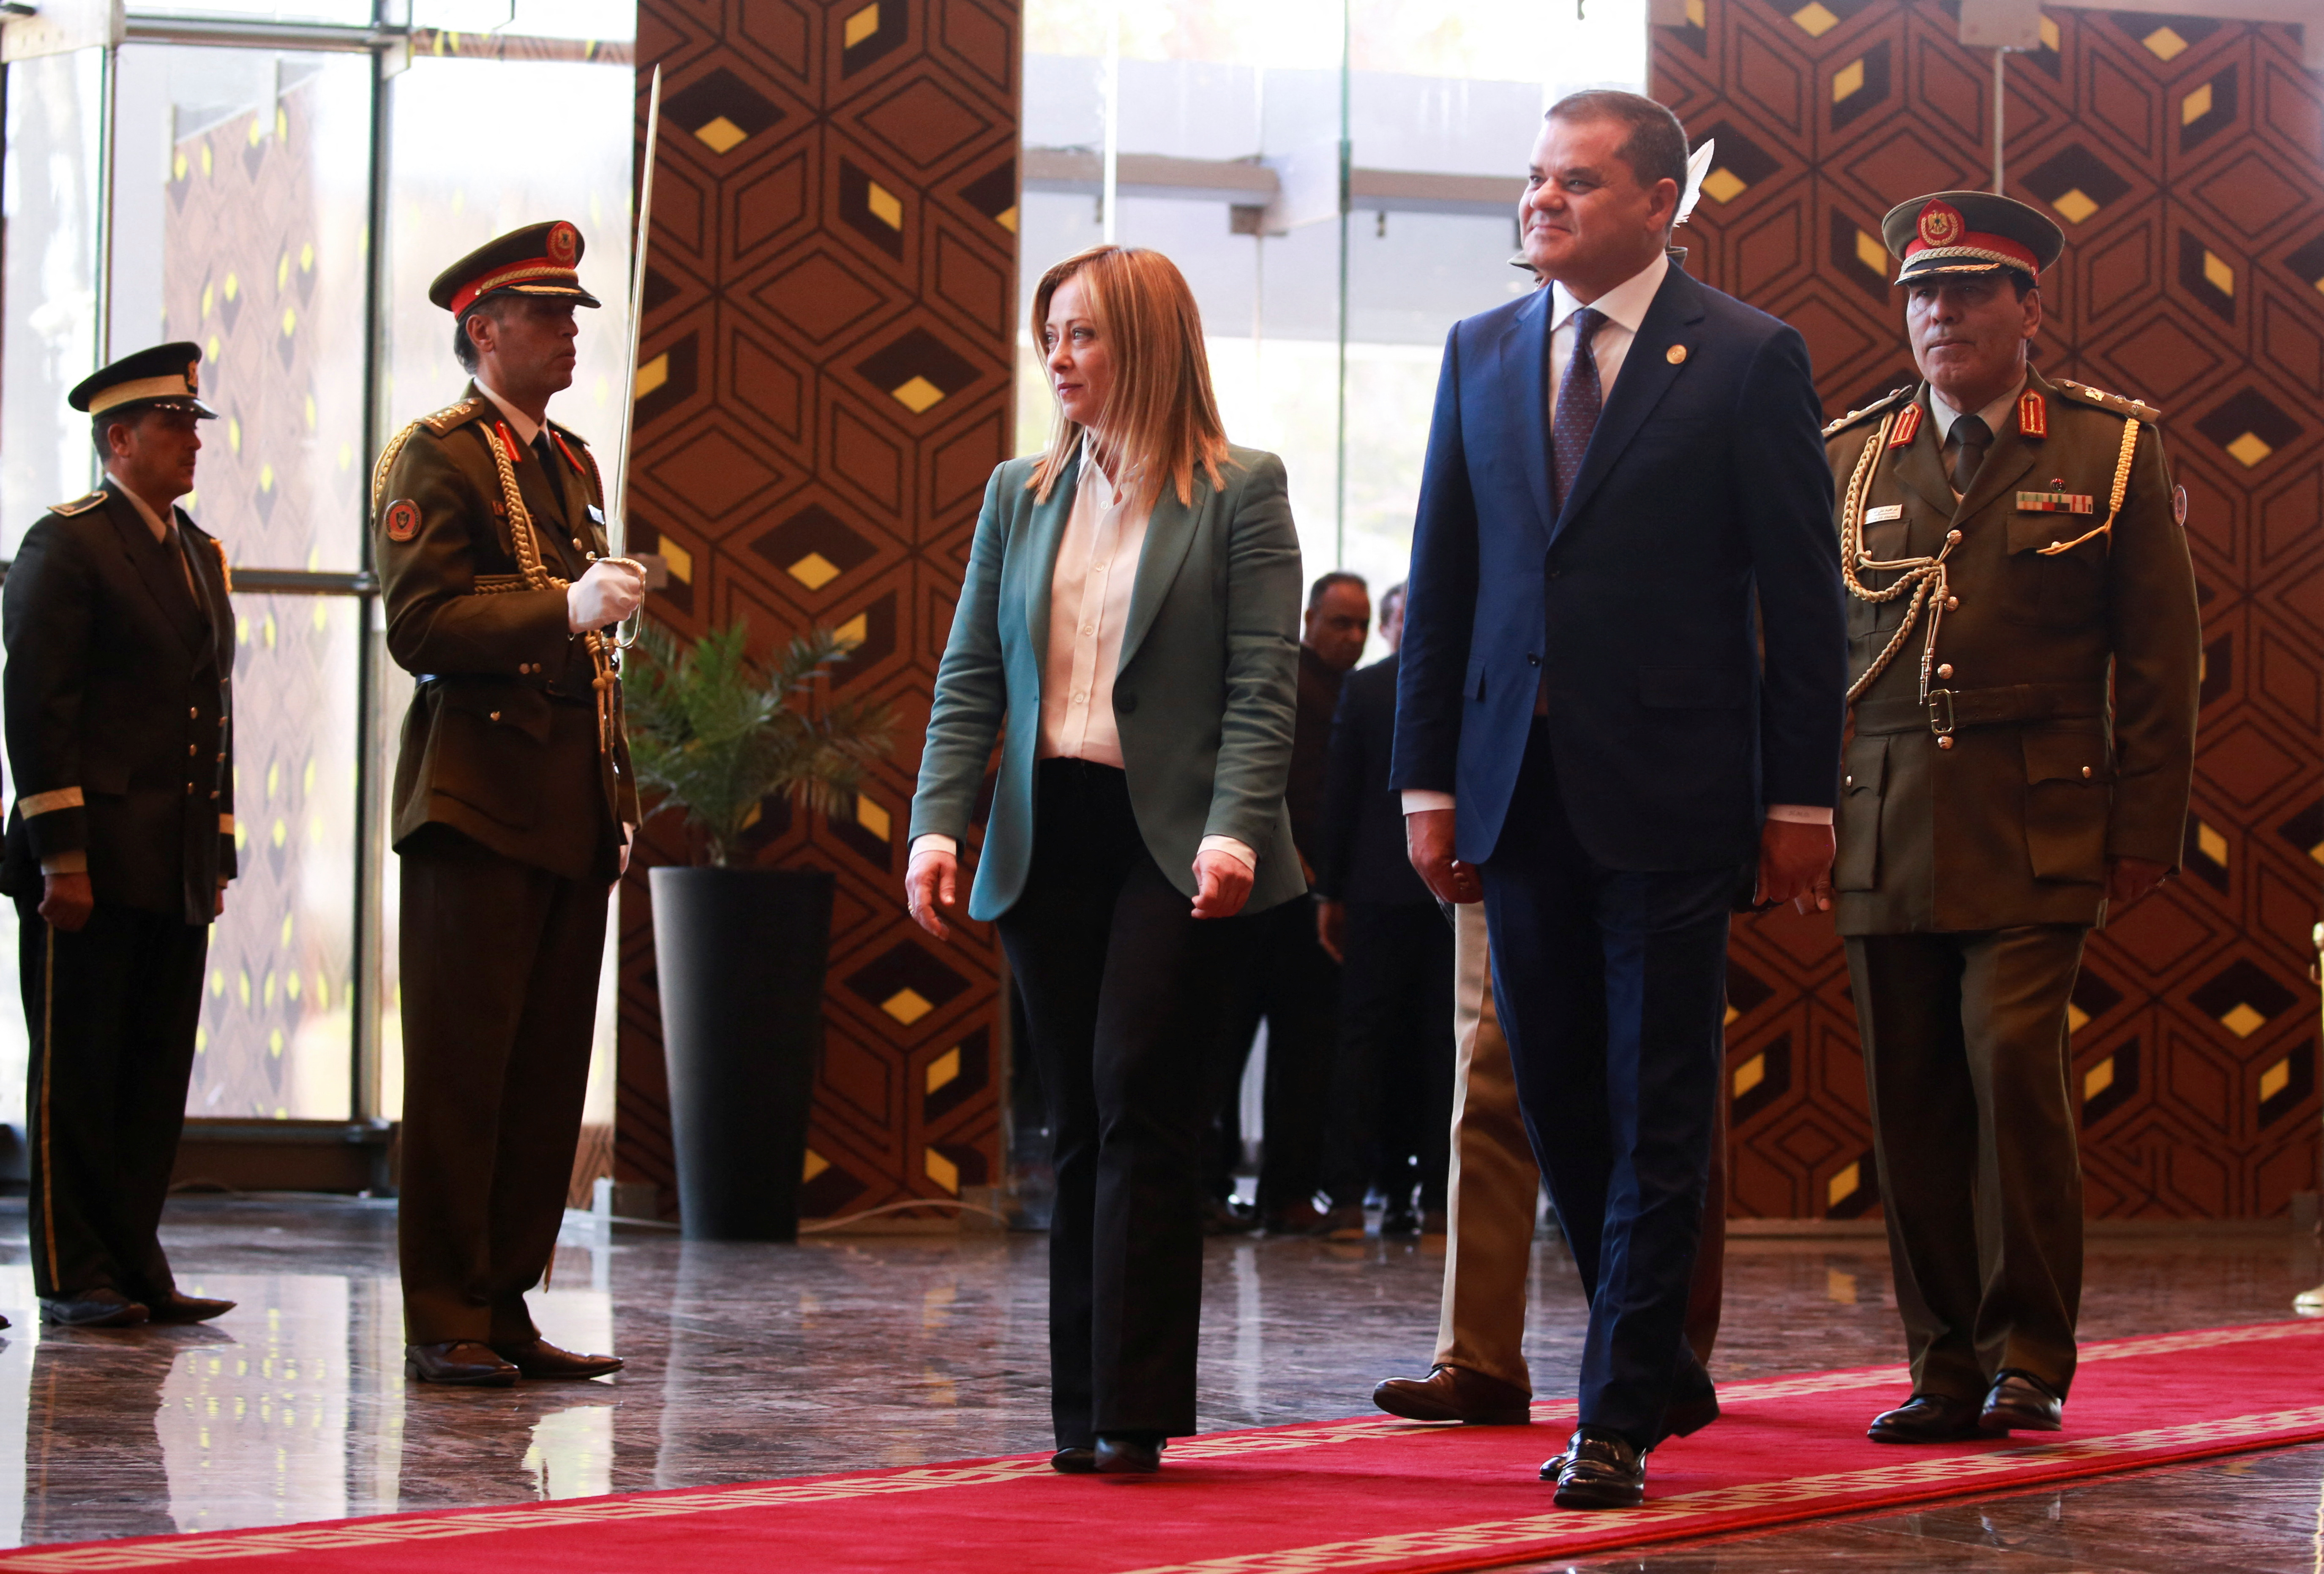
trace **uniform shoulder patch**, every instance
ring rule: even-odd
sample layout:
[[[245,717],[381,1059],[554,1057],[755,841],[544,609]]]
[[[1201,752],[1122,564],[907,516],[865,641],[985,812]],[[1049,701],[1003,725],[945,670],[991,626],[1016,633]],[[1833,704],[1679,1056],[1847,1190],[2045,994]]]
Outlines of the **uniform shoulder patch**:
[[[100,489],[73,500],[51,505],[48,512],[61,517],[73,517],[94,510],[106,502],[106,492]]]
[[[425,427],[436,435],[441,437],[483,412],[487,401],[481,398],[471,398],[420,419],[418,424]]]
[[[410,499],[398,499],[388,505],[382,516],[384,531],[390,540],[398,543],[407,543],[417,538],[421,523],[421,512],[416,502]]]
[[[2053,384],[2061,394],[2073,400],[2104,409],[2116,414],[2133,418],[2150,424],[2163,419],[2162,410],[2142,401],[2104,391],[2071,380],[2057,379]]]
[[[1827,424],[1822,430],[1823,438],[1829,439],[1849,428],[1881,413],[1912,393],[1910,386],[1895,390],[1860,410],[1853,410]]]

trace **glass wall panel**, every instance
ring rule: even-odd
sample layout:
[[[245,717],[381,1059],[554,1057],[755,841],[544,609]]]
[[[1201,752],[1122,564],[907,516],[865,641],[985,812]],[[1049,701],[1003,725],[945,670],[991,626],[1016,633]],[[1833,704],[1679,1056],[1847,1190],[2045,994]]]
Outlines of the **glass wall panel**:
[[[354,1021],[358,653],[363,603],[352,598],[258,594],[237,593],[235,794],[240,877],[227,894],[225,916],[213,930],[207,992],[187,1112],[195,1117],[346,1118],[353,1107]]]
[[[518,36],[626,41],[635,37],[636,0],[409,0],[410,25],[461,32],[497,32]]]
[[[68,410],[65,394],[97,366],[101,110],[105,66],[103,51],[88,50],[8,65],[4,158],[0,158],[0,216],[5,216],[5,253],[0,253],[5,318],[0,319],[0,373],[6,396],[0,400],[0,556],[12,554],[16,542],[51,503],[85,493],[95,472],[88,422]]]
[[[360,567],[364,524],[364,397],[372,70],[369,56],[132,44],[120,51],[114,183],[113,288],[108,299],[114,354],[178,338],[203,345],[203,393],[223,418],[207,429],[196,493],[184,505],[225,542],[236,566],[337,570]]]
[[[143,0],[127,6],[128,14],[143,17],[213,19],[254,22],[282,22],[366,26],[374,21],[373,0],[292,0],[270,5],[254,0]]]

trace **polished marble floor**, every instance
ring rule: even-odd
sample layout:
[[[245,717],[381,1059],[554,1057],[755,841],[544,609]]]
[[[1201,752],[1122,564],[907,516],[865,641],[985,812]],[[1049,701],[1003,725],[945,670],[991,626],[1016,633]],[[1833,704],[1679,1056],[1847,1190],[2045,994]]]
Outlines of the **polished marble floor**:
[[[1008,1235],[824,1238],[786,1247],[696,1244],[647,1230],[570,1229],[538,1317],[558,1343],[623,1354],[629,1370],[599,1383],[473,1392],[407,1386],[401,1374],[391,1204],[290,1199],[198,1199],[173,1203],[164,1237],[187,1287],[243,1302],[209,1328],[112,1333],[42,1330],[33,1323],[21,1203],[0,1203],[0,1308],[14,1322],[0,1350],[0,1544],[219,1529],[395,1511],[712,1484],[1045,1449],[1044,1239]],[[2053,1571],[2207,1565],[2220,1569],[2324,1569],[2324,1447],[2227,1460],[2094,1485],[1547,1567],[1662,1573],[1830,1567]],[[1377,1376],[1423,1370],[1433,1339],[1441,1256],[1424,1243],[1222,1240],[1208,1252],[1201,1423],[1206,1431],[1363,1413]],[[1736,1240],[1716,1375],[1738,1377],[1894,1360],[1900,1353],[1882,1243],[1862,1238]],[[2324,1273],[2313,1247],[2291,1236],[2218,1232],[2093,1240],[2084,1325],[2091,1338],[2274,1319]],[[1582,1300],[1554,1243],[1537,1254],[1527,1348],[1544,1393],[1570,1386],[1578,1355]]]

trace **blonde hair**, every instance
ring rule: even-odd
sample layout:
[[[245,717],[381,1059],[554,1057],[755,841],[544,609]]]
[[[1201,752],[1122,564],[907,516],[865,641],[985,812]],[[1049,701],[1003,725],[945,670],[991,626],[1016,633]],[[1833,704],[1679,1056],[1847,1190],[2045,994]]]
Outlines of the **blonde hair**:
[[[1069,278],[1082,279],[1090,313],[1104,336],[1114,368],[1114,382],[1101,418],[1120,477],[1150,502],[1167,479],[1182,504],[1191,504],[1194,470],[1200,466],[1214,489],[1222,485],[1219,467],[1229,449],[1213,389],[1198,307],[1180,271],[1156,250],[1103,244],[1083,251],[1053,265],[1041,278],[1031,308],[1034,343],[1047,355],[1047,321],[1053,297]],[[1044,502],[1088,435],[1058,407],[1049,443],[1028,484]]]

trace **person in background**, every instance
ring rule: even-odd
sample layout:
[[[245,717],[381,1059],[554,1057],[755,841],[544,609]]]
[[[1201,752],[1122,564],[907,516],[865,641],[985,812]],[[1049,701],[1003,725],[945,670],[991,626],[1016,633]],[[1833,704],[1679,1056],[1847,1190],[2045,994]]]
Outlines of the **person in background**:
[[[1024,997],[1053,1135],[1056,1199],[1049,1235],[1051,1403],[1059,1473],[1151,1473],[1167,1438],[1194,1431],[1203,1243],[1199,1154],[1210,1090],[1199,1048],[1216,1044],[1222,972],[1241,937],[1228,918],[1290,904],[1306,891],[1284,803],[1297,704],[1298,544],[1279,458],[1228,443],[1216,409],[1197,306],[1176,266],[1153,250],[1102,245],[1065,259],[1038,281],[1030,318],[1057,408],[1047,452],[1005,463],[991,474],[937,681],[912,813],[905,899],[915,922],[943,940],[958,895],[960,851],[997,741],[1002,753],[967,916],[995,924]]]
[[[180,1293],[157,1234],[179,1143],[194,1057],[210,929],[236,871],[231,682],[236,640],[224,549],[176,503],[193,490],[202,421],[217,415],[198,396],[199,346],[176,342],[137,353],[95,373],[68,395],[71,408],[88,414],[106,478],[99,491],[54,507],[26,533],[0,591],[7,753],[15,792],[0,888],[17,901],[23,990],[30,1036],[28,1224],[34,1284],[45,1322],[100,1329],[212,1320],[235,1303]]]
[[[1388,787],[1405,587],[1398,584],[1381,596],[1379,629],[1388,657],[1346,676],[1332,734],[1315,880],[1317,936],[1326,953],[1342,965],[1338,1047],[1333,1076],[1327,1176],[1333,1223],[1361,1230],[1366,1192],[1376,1188],[1385,1200],[1381,1235],[1443,1234],[1453,1082],[1453,935],[1444,916],[1405,855],[1402,817],[1397,796]]]
[[[1213,1230],[1248,1229],[1251,1223],[1231,1206],[1232,1166],[1240,1148],[1240,1089],[1259,1022],[1267,1024],[1262,1140],[1256,1222],[1271,1234],[1303,1235],[1351,1229],[1348,1218],[1328,1219],[1315,1203],[1325,1173],[1341,968],[1319,942],[1314,897],[1305,897],[1239,923],[1213,1094],[1215,1112],[1207,1164]],[[1357,575],[1336,570],[1320,576],[1309,589],[1299,651],[1296,728],[1286,799],[1297,855],[1312,883],[1323,837],[1323,810],[1332,729],[1344,677],[1360,660],[1370,630],[1371,610],[1366,583]],[[1364,1233],[1359,1208],[1351,1234]]]

